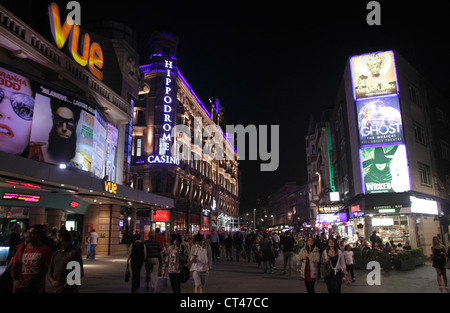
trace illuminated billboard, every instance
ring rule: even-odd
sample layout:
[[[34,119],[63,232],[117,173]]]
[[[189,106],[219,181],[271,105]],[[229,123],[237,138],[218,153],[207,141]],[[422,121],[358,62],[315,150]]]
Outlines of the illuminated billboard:
[[[351,57],[350,61],[354,100],[369,97],[393,94],[399,93],[394,55],[393,51],[384,51],[355,56]]]
[[[347,214],[348,213],[342,212],[336,214],[332,213],[326,213],[318,214],[316,219],[316,223],[337,223],[346,222],[348,221]]]
[[[363,190],[364,194],[380,193],[399,192],[410,191],[410,179],[406,147],[406,146],[402,144],[398,145],[380,147],[360,148],[360,161]]]
[[[400,108],[399,99],[397,95],[393,96],[372,98],[356,101],[357,116],[358,122],[360,145],[403,142],[402,118]]]
[[[118,129],[106,121],[94,107],[59,90],[33,82],[29,78],[4,68],[0,67],[0,109],[4,117],[0,123],[0,150],[9,153],[52,164],[63,164],[90,172],[101,178],[107,175],[110,181],[115,181],[115,154],[118,140]]]

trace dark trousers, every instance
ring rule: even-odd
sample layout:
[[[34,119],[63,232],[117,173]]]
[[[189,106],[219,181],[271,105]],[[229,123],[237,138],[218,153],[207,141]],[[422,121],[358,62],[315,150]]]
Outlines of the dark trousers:
[[[212,257],[214,261],[218,256],[219,258],[220,253],[219,248],[219,243],[213,243],[211,242]]]
[[[348,265],[346,265],[347,269],[351,276],[352,280],[356,279],[355,278],[354,273],[354,265],[352,264]]]
[[[332,269],[332,274],[331,276],[327,278],[325,276],[325,281],[329,293],[341,293],[341,287],[343,276],[343,275],[342,271],[338,271],[336,275]]]
[[[315,281],[305,281],[305,285],[308,293],[315,293]]]
[[[132,288],[132,292],[136,292],[137,290],[140,286],[141,275],[141,271],[144,262],[143,261],[141,262],[131,262],[131,267],[132,275],[131,280]]]
[[[180,274],[178,273],[169,273],[169,277],[171,284],[171,288],[172,286],[173,293],[180,293],[181,291],[181,287]]]

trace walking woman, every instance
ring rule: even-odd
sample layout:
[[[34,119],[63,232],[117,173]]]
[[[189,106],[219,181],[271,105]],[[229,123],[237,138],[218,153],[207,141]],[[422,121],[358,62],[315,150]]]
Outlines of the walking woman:
[[[164,265],[162,271],[162,275],[164,278],[166,267],[169,274],[169,278],[171,283],[172,289],[174,293],[181,293],[181,284],[180,275],[182,268],[182,264],[187,263],[188,257],[188,252],[185,246],[181,245],[182,240],[180,234],[173,234],[173,245],[170,246],[165,254]]]
[[[146,257],[146,253],[144,244],[140,241],[140,236],[138,235],[135,240],[130,247],[128,258],[127,262],[130,263],[131,267],[132,277],[131,281],[132,289],[132,293],[137,292],[140,286],[141,274],[141,270],[145,261]]]
[[[192,264],[190,271],[193,273],[193,277],[195,286],[194,293],[203,293],[207,280],[209,276],[209,271],[212,266],[212,251],[210,245],[205,242],[203,235],[197,234],[194,238],[195,244],[191,247],[190,257]]]
[[[326,248],[323,252],[321,260],[322,264],[329,263],[331,268],[330,274],[327,276],[323,272],[325,282],[329,293],[340,293],[343,278],[348,280],[347,272],[346,267],[345,260],[343,252],[339,249],[335,240],[330,237]]]
[[[313,237],[308,237],[306,246],[302,248],[299,254],[299,259],[302,260],[300,271],[300,275],[304,280],[306,288],[309,293],[315,293],[315,282],[317,277],[318,277],[320,256],[320,252],[319,248],[315,246],[315,241]]]
[[[441,275],[443,278],[446,291],[447,290],[449,290],[447,283],[447,279],[445,266],[446,262],[446,249],[444,245],[440,243],[440,242],[437,236],[434,236],[432,240],[432,261],[433,259],[432,267],[434,267],[436,271],[437,275],[437,281],[440,289],[442,290],[443,289]]]

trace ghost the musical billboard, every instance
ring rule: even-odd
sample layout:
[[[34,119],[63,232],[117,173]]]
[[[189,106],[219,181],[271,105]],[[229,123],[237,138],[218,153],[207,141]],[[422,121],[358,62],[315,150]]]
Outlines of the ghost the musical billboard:
[[[357,117],[358,121],[360,144],[365,145],[373,144],[403,142],[404,138],[403,139],[402,119],[398,96],[394,95],[395,96],[390,96],[365,99],[356,101]]]

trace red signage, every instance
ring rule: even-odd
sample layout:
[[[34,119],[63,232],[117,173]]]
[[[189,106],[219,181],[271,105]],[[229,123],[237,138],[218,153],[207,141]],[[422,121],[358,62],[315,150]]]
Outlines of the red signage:
[[[170,221],[170,211],[164,210],[157,210],[155,211],[154,211],[152,220],[155,221],[162,221],[166,222]]]
[[[360,211],[360,205],[359,204],[351,207],[351,211],[352,213]]]

